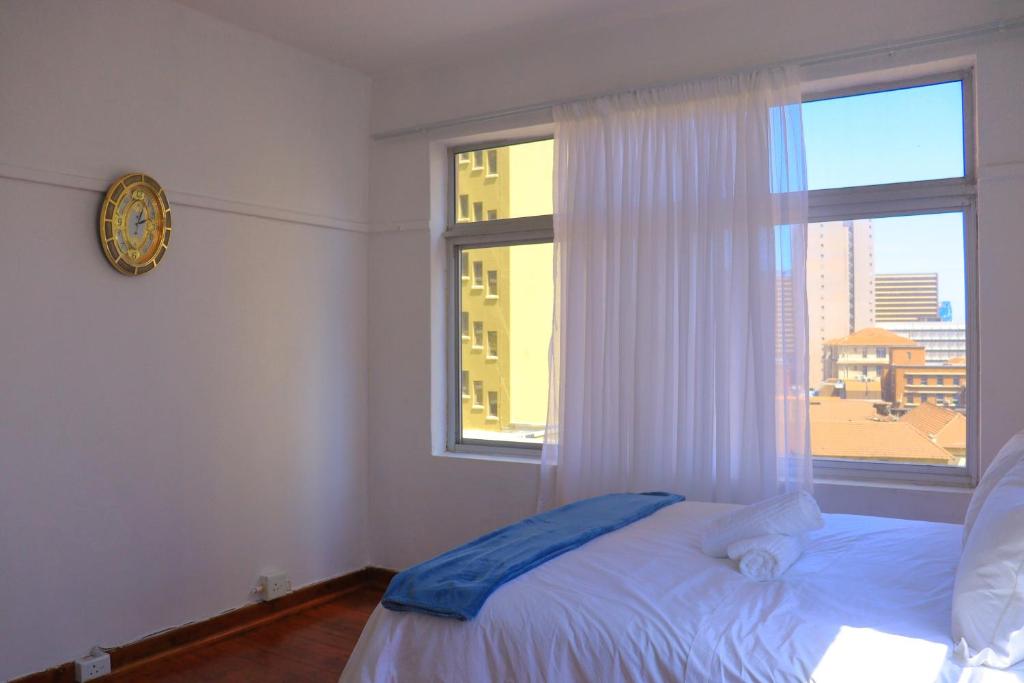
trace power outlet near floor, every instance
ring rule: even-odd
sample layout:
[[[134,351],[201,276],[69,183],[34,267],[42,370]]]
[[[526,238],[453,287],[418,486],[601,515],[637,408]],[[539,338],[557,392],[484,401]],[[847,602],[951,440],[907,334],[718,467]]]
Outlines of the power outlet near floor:
[[[266,574],[259,576],[259,583],[257,592],[261,600],[268,601],[282,596],[291,591],[291,582],[286,572],[276,572],[278,573]]]
[[[93,652],[86,657],[80,658],[75,661],[75,680],[79,683],[83,683],[111,673],[111,663],[109,654],[95,647]]]

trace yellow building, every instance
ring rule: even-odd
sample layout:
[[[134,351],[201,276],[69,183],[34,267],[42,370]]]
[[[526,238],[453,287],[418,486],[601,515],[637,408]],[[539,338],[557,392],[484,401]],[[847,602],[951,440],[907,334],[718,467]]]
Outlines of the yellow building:
[[[552,246],[545,244],[465,248],[460,253],[460,293],[462,429],[464,437],[510,440],[540,440],[543,434],[547,408],[548,362],[553,296]],[[552,213],[552,141],[546,141],[462,153],[456,156],[456,219],[460,222],[485,221]]]

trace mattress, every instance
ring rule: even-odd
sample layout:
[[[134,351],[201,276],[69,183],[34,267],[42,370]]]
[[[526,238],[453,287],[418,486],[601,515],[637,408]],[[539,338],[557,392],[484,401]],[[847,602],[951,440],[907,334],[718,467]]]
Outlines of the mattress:
[[[599,538],[539,567],[496,590],[474,621],[463,622],[376,607],[341,678],[342,683],[400,681],[624,681],[628,682],[789,681],[899,683],[998,683],[1024,681],[1024,666],[1007,671],[960,667],[951,656],[950,619],[952,585],[960,550],[961,525],[848,515],[825,515],[825,527],[809,535],[805,555],[779,580],[757,583],[740,574],[731,561],[704,556],[699,547],[700,529],[707,519],[736,506],[685,501]]]

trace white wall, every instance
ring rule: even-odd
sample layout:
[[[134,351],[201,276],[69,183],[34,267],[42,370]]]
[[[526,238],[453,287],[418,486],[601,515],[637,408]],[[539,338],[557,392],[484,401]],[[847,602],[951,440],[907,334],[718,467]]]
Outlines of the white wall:
[[[355,74],[171,3],[151,0],[4,0],[0,5],[0,568],[0,679],[39,670],[83,654],[94,644],[110,646],[243,605],[259,571],[274,566],[289,570],[296,587],[344,573],[368,564],[366,470],[368,183],[369,81]],[[170,250],[156,271],[134,279],[121,276],[106,263],[95,235],[102,188],[121,173],[136,169],[152,173],[169,191],[174,221]]]
[[[371,337],[376,340],[370,351],[370,471],[372,562],[399,569],[533,511],[538,477],[536,464],[443,457],[439,428],[443,423],[443,212],[441,208],[444,141],[468,134],[478,135],[542,121],[544,115],[530,115],[375,142],[371,162],[371,212],[376,230],[371,239]],[[398,73],[375,80],[373,121],[376,132],[526,105],[717,73],[795,58],[834,53],[984,24],[1003,17],[1015,8],[1009,3],[946,0],[779,2],[744,2],[720,2],[687,15],[640,20],[611,32],[574,33],[558,46],[527,45],[521,53],[476,58],[459,65]],[[1024,254],[1024,235],[1018,220],[1024,213],[1024,83],[1024,41],[1019,33],[929,46],[808,69],[806,77],[814,79],[949,58],[976,58],[980,156],[979,213],[981,403],[979,421],[983,465],[1008,436],[1024,425],[1019,397],[1022,378],[1018,341],[1024,333],[1024,311],[1018,303],[1024,280],[1017,255]],[[937,488],[910,488],[820,483],[816,492],[826,510],[960,522],[971,492]]]

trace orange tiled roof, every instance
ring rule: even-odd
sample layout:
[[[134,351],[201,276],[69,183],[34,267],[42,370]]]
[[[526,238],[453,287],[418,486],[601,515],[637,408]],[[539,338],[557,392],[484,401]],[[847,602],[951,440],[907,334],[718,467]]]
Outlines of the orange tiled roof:
[[[863,421],[870,420],[878,415],[874,407],[876,401],[819,396],[810,399],[810,420],[822,422],[827,421]]]
[[[900,421],[911,425],[932,439],[943,448],[966,449],[966,417],[961,413],[929,403],[923,403],[907,413]]]
[[[840,346],[884,346],[915,347],[920,346],[913,340],[882,328],[865,328],[845,337],[825,341],[825,345]]]
[[[950,454],[908,423],[900,421],[818,421],[811,419],[811,451],[816,456],[869,460],[888,460],[934,464],[949,464],[952,458]]]

